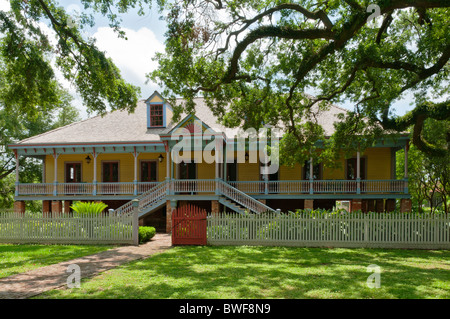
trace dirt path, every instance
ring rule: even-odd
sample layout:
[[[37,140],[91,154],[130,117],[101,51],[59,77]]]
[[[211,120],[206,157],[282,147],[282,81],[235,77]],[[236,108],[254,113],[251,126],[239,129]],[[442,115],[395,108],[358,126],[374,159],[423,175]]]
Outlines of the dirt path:
[[[74,264],[78,265],[81,270],[81,278],[91,277],[99,273],[131,261],[148,257],[152,254],[165,251],[171,247],[171,236],[168,234],[156,234],[151,241],[139,246],[124,246],[95,254],[48,266],[0,279],[0,299],[25,299],[39,294],[46,291],[58,288],[67,284],[67,279],[72,273],[67,271],[69,265]]]

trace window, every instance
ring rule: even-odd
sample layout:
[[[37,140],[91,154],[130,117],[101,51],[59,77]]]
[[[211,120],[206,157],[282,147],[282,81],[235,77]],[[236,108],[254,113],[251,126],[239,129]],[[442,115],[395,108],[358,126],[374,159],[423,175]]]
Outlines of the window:
[[[157,162],[155,161],[141,161],[141,181],[144,182],[152,182],[157,181]]]
[[[357,176],[357,158],[349,158],[351,159],[347,159],[346,172],[346,179],[349,180],[356,180]],[[361,156],[360,161],[360,178],[362,179],[366,179],[366,169],[365,158]]]
[[[119,163],[117,162],[103,162],[102,165],[102,170],[103,182],[118,182],[119,180],[119,173],[118,175],[119,169]]]
[[[150,126],[153,127],[160,127],[164,126],[163,119],[163,105],[161,104],[150,104]]]
[[[316,164],[313,164],[313,178],[314,180],[318,180],[322,179],[321,172],[321,167],[320,163]],[[305,161],[303,168],[303,179],[305,180],[309,180],[310,178],[310,163],[309,161]]]

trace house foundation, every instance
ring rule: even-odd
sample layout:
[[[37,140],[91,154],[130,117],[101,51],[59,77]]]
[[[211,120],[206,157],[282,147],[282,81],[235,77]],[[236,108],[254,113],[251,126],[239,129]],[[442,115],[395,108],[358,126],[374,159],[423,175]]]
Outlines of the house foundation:
[[[52,213],[51,212],[51,201],[47,200],[43,200],[42,203],[42,210],[44,214]]]
[[[411,212],[412,208],[412,203],[411,199],[401,199],[400,206],[400,211],[403,213],[407,212]]]
[[[51,210],[52,214],[58,214],[62,213],[63,209],[62,205],[62,201],[52,201],[51,204]]]
[[[68,200],[65,200],[64,203],[64,213],[67,214],[71,212],[71,210],[70,206],[72,205],[72,201]]]
[[[25,213],[25,201],[15,201],[14,204],[14,212],[17,213]]]
[[[351,212],[354,212],[362,210],[362,200],[360,199],[353,199],[351,202]]]
[[[314,208],[314,200],[310,199],[305,199],[304,202],[304,209],[309,209],[313,210]]]
[[[216,215],[220,213],[220,205],[219,201],[216,200],[212,200],[211,203],[211,214]]]
[[[176,209],[176,201],[172,201],[168,200],[167,202],[166,200],[166,233],[171,233],[172,231],[172,214],[174,209]]]

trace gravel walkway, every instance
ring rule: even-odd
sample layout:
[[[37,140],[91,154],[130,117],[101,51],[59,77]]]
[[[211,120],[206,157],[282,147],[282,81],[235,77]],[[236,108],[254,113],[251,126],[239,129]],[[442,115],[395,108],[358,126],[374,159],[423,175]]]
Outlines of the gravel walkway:
[[[79,258],[53,265],[47,266],[20,274],[14,275],[0,279],[0,299],[25,299],[37,295],[46,291],[51,290],[67,285],[67,279],[72,273],[67,271],[69,265],[74,264],[80,265],[81,273],[81,278],[91,277],[99,273],[131,261],[148,257],[152,254],[165,251],[171,247],[171,236],[168,234],[156,234],[151,241],[139,246],[125,246],[116,248],[96,254]]]

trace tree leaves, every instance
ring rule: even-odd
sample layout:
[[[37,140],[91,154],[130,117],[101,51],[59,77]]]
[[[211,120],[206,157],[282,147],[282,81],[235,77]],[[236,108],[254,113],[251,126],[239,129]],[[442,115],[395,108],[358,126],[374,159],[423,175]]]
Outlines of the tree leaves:
[[[383,133],[383,128],[390,133],[401,133],[411,125],[418,125],[413,140],[418,148],[432,156],[440,156],[449,151],[447,146],[432,145],[421,138],[421,118],[414,116],[396,117],[391,106],[407,92],[414,94],[416,106],[412,113],[420,112],[422,117],[443,120],[450,116],[445,103],[433,102],[433,94],[448,96],[450,45],[449,3],[445,1],[375,1],[384,22],[375,28],[368,24],[369,11],[361,1],[299,1],[294,4],[274,1],[257,2],[234,0],[217,3],[209,1],[185,1],[167,16],[169,31],[166,35],[166,52],[155,57],[160,67],[148,77],[164,87],[164,93],[171,97],[181,96],[190,101],[198,93],[206,97],[212,110],[220,115],[226,125],[235,126],[240,125],[245,114],[245,127],[263,122],[286,127],[288,131],[286,138],[297,146],[299,158],[305,151],[304,136],[319,138],[312,124],[308,129],[301,122],[308,121],[312,106],[318,103],[338,103],[346,100],[354,103],[355,108],[337,128],[336,134],[324,146],[337,148],[352,145],[354,152],[355,146],[366,147]],[[200,42],[192,38],[192,30],[208,29],[209,37]],[[308,102],[300,102],[312,88],[316,97],[310,97]],[[221,22],[211,23],[216,15],[221,17]]]

